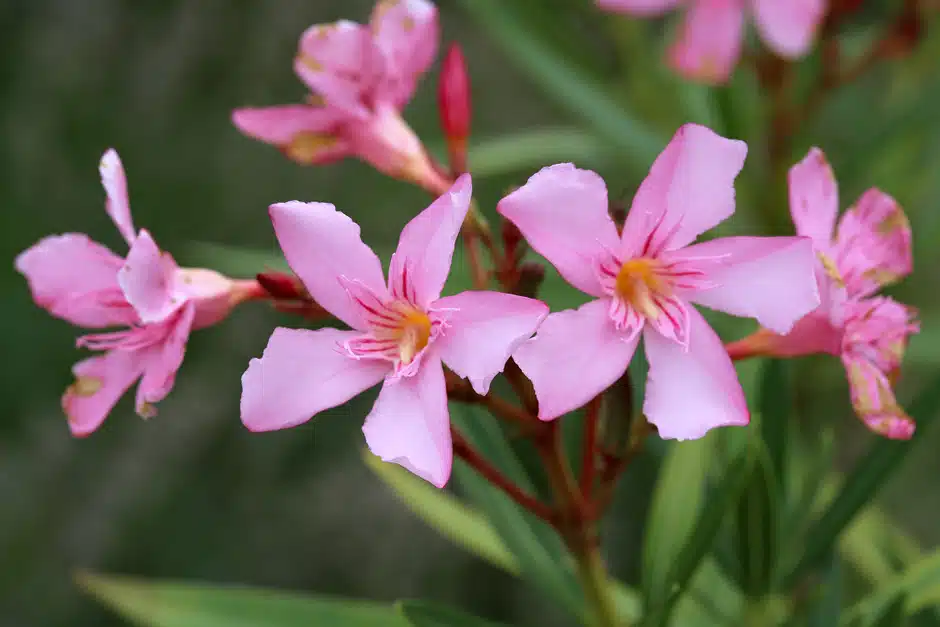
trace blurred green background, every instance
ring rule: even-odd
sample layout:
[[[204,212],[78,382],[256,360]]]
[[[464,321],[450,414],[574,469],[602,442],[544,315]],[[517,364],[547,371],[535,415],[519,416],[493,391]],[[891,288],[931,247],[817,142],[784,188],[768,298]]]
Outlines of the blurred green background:
[[[0,5],[0,127],[3,135],[0,245],[10,269],[2,275],[4,365],[0,385],[5,410],[0,418],[0,625],[121,625],[121,621],[78,594],[70,579],[75,568],[163,577],[253,584],[384,600],[419,596],[437,599],[522,625],[564,624],[556,609],[530,589],[449,545],[412,516],[362,464],[360,424],[375,395],[370,393],[297,429],[262,435],[250,435],[238,421],[239,379],[250,358],[260,354],[274,325],[301,325],[260,305],[245,306],[222,325],[194,334],[174,391],[146,423],[123,401],[98,433],[85,440],[71,439],[58,403],[79,353],[72,346],[79,332],[32,305],[25,282],[11,267],[14,256],[46,234],[79,230],[123,253],[123,243],[105,214],[96,166],[105,148],[116,147],[125,163],[135,223],[148,228],[182,265],[216,265],[224,271],[251,275],[257,257],[229,250],[275,250],[266,205],[292,199],[330,201],[362,224],[364,239],[381,251],[392,248],[400,228],[429,201],[422,193],[352,160],[319,169],[294,165],[272,148],[242,137],[228,121],[232,108],[298,102],[305,93],[290,67],[299,34],[310,24],[344,18],[366,21],[370,0],[170,1],[151,3],[110,0],[14,0]],[[751,157],[739,184],[739,211],[726,232],[789,232],[783,190],[762,172],[766,107],[748,70],[739,71],[730,87],[718,90],[686,85],[674,78],[659,60],[670,23],[640,23],[599,13],[588,0],[520,0],[506,5],[513,22],[492,21],[491,1],[440,2],[444,41],[460,40],[469,63],[473,87],[477,199],[490,215],[498,197],[543,165],[570,159],[604,174],[612,198],[628,201],[656,152],[680,124],[693,119],[751,143]],[[815,144],[827,151],[839,179],[843,206],[875,184],[902,201],[914,226],[916,273],[890,293],[920,309],[924,332],[913,341],[898,396],[905,401],[940,361],[940,297],[937,293],[940,219],[940,37],[933,28],[911,57],[878,66],[867,77],[837,92],[792,142],[792,163]],[[799,362],[800,419],[810,434],[832,425],[838,434],[837,459],[846,468],[873,440],[852,415],[840,365],[829,358]],[[882,494],[885,505],[927,547],[939,541],[938,432],[926,437]],[[606,555],[616,575],[635,580],[638,541],[656,461],[650,456],[631,467],[606,526]],[[432,150],[442,147],[435,109],[436,66],[404,114]],[[891,9],[890,2],[869,2],[844,37],[847,49],[863,49]],[[593,98],[598,93],[642,127],[609,119]],[[716,321],[727,340],[742,336],[752,326],[722,318]],[[550,58],[506,35],[515,28],[553,53]],[[801,66],[800,78],[812,80],[816,56]]]

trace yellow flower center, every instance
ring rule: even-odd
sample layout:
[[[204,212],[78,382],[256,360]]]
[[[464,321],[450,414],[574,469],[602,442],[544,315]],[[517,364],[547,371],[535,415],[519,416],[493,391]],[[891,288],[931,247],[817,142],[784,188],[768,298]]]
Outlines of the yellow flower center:
[[[417,309],[410,307],[402,313],[401,323],[398,329],[394,332],[394,336],[398,343],[401,363],[406,365],[410,363],[418,353],[426,347],[429,341],[432,326],[431,321],[427,314]]]
[[[666,293],[668,287],[657,271],[659,266],[656,261],[645,258],[630,259],[623,264],[616,278],[615,288],[617,295],[641,314],[648,319],[655,320],[659,314],[659,310],[654,300],[654,295]]]

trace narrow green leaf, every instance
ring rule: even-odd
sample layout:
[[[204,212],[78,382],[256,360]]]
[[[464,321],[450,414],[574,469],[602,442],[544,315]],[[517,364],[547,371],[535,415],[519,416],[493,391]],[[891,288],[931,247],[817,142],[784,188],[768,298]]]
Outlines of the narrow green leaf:
[[[513,574],[519,575],[519,563],[487,520],[477,511],[462,503],[448,492],[438,489],[396,464],[383,462],[365,449],[363,456],[367,466],[387,485],[392,489],[411,511],[452,542],[495,566]]]
[[[903,627],[906,622],[905,599],[901,596],[885,607],[880,609],[878,612],[864,618],[859,623],[860,627]]]
[[[832,553],[829,557],[829,565],[822,580],[817,588],[813,591],[805,622],[806,627],[835,627],[838,623],[842,608],[842,596],[843,578],[842,567],[838,554]]]
[[[609,152],[595,134],[572,128],[545,128],[519,132],[481,140],[471,145],[469,151],[469,161],[474,178],[485,177],[521,171],[536,170],[548,164],[571,161],[584,168],[596,168],[603,165],[609,158]]]
[[[642,592],[645,604],[648,608],[663,605],[672,594],[673,572],[675,561],[692,534],[705,498],[709,465],[714,452],[714,435],[696,440],[672,444],[663,462],[654,491],[646,524],[646,533],[642,557]]]
[[[841,625],[850,625],[857,620],[869,620],[874,616],[881,616],[900,599],[905,601],[906,612],[912,613],[934,605],[940,600],[940,551],[939,549],[911,566],[892,581],[881,586],[870,596],[858,602],[843,617]]]
[[[576,68],[572,66],[536,37],[520,18],[512,3],[495,0],[461,0],[461,5],[505,51],[510,62],[515,63],[551,97],[592,126],[598,135],[624,153],[638,170],[645,171],[665,145],[665,140],[630,115],[623,105],[610,97],[602,88]]]
[[[760,430],[771,464],[771,470],[782,494],[786,489],[785,483],[787,474],[785,463],[787,457],[788,427],[794,419],[791,389],[791,365],[787,360],[771,359],[766,361],[761,373],[759,415],[760,413]]]
[[[488,482],[460,460],[455,460],[454,476],[459,486],[486,516],[518,561],[522,577],[538,586],[563,607],[576,616],[582,616],[584,612],[584,601],[580,586],[573,572],[573,561],[559,537],[551,527],[520,507],[503,492]],[[470,444],[490,461],[518,486],[530,493],[535,489],[520,461],[516,456],[495,418],[476,407],[452,403],[450,409],[452,420]]]
[[[364,601],[314,596],[245,587],[154,581],[130,577],[82,573],[76,576],[80,587],[119,614],[136,624],[147,627],[310,627],[314,625],[326,625],[338,627],[406,627],[407,623],[390,606]]]
[[[926,439],[924,433],[935,418],[940,408],[940,378],[927,386],[910,406],[909,413],[917,423],[917,431],[912,441],[904,442],[881,439],[875,444],[851,473],[837,496],[810,530],[801,556],[788,571],[785,583],[787,587],[791,586],[808,570],[816,566],[821,558],[829,551],[840,534],[862,508],[868,503],[918,442]]]
[[[711,548],[718,533],[726,513],[734,506],[746,484],[753,465],[754,451],[744,450],[725,469],[714,490],[709,493],[706,506],[697,520],[690,536],[672,565],[668,582],[665,588],[668,594],[661,604],[648,606],[643,625],[647,627],[659,627],[667,624],[677,601],[683,594],[693,576]]]
[[[409,601],[396,602],[397,609],[412,627],[509,627],[504,624],[482,619],[444,605],[425,601]]]
[[[756,598],[762,597],[770,588],[777,552],[778,490],[770,459],[763,442],[759,441],[754,444],[756,452],[752,473],[738,503],[736,522],[736,536],[739,560],[741,568],[741,582],[743,590],[749,595]]]
[[[268,270],[289,271],[289,267],[280,251],[271,251],[251,249],[206,242],[191,242],[185,252],[190,265],[209,267],[232,277],[252,277],[256,274]]]

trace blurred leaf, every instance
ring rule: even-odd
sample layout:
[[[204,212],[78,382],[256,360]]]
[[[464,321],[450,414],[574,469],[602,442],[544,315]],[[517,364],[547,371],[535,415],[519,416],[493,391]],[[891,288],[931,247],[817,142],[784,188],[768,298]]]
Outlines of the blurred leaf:
[[[825,572],[825,576],[812,594],[813,598],[807,611],[805,627],[835,627],[838,623],[842,608],[842,590],[843,580],[841,563],[837,554],[833,553],[829,555],[829,565]]]
[[[268,270],[289,271],[289,266],[280,251],[265,251],[205,242],[193,242],[185,250],[186,265],[211,268],[232,277],[252,277],[256,274]]]
[[[787,360],[771,359],[765,361],[761,374],[759,411],[760,417],[760,430],[771,464],[770,469],[781,493],[785,492],[785,482],[787,474],[785,464],[787,457],[788,428],[793,418],[793,397],[790,371],[791,365]]]
[[[469,163],[474,177],[485,177],[521,171],[535,171],[547,165],[562,162],[573,162],[581,168],[596,168],[604,164],[609,158],[609,152],[596,135],[574,128],[544,128],[513,133],[476,141],[469,147]]]
[[[536,585],[574,615],[581,616],[584,612],[584,601],[579,584],[572,571],[573,562],[559,537],[551,527],[520,507],[515,502],[461,461],[455,459],[454,476],[461,488],[486,516],[518,561],[522,576]],[[470,444],[518,486],[531,494],[535,488],[494,417],[476,407],[451,402],[450,411],[452,420]]]
[[[478,512],[464,504],[444,490],[437,489],[397,464],[383,462],[365,449],[363,456],[367,466],[387,485],[393,490],[409,509],[432,527],[457,545],[497,567],[514,574],[519,575],[519,563],[487,520]]]
[[[84,590],[115,611],[136,624],[151,627],[309,627],[313,625],[326,625],[340,627],[403,627],[407,624],[391,607],[370,602],[313,596],[236,586],[213,586],[204,584],[156,582],[132,577],[99,575],[83,573],[77,576],[78,583]]]
[[[878,587],[872,595],[858,602],[843,617],[841,625],[849,625],[856,620],[868,621],[875,617],[881,616],[900,600],[905,600],[904,607],[908,613],[914,613],[922,609],[934,606],[940,602],[940,550],[937,550],[911,566],[907,570],[895,577],[893,581]]]
[[[940,380],[933,380],[910,405],[909,413],[917,424],[917,431],[910,442],[879,439],[850,474],[837,497],[831,502],[821,517],[812,527],[806,539],[805,546],[801,556],[788,571],[785,581],[787,587],[791,586],[808,570],[816,566],[845,528],[862,508],[869,502],[917,442],[925,439],[924,433],[932,422],[940,409]]]
[[[598,136],[609,142],[625,154],[639,171],[645,172],[665,145],[666,141],[633,117],[622,104],[611,98],[603,89],[534,36],[532,30],[520,19],[513,4],[496,0],[460,0],[464,10],[475,18],[490,36],[502,46],[510,62],[515,63],[540,85],[547,94],[593,127]]]
[[[646,533],[642,556],[642,594],[647,608],[662,605],[672,592],[672,570],[676,560],[692,533],[704,501],[709,467],[714,451],[714,438],[707,436],[697,440],[672,444],[663,462],[654,490],[645,529]]]
[[[921,558],[921,551],[916,542],[911,538],[880,509],[871,505],[863,510],[841,536],[839,542],[840,551],[847,561],[862,575],[876,587],[881,585],[895,576],[900,567],[911,564]]]
[[[400,601],[395,605],[399,611],[413,627],[508,627],[501,623],[497,623],[479,618],[440,604],[423,601]]]
[[[708,553],[712,546],[727,512],[736,502],[745,486],[753,464],[754,451],[746,450],[740,453],[724,470],[714,489],[708,493],[707,503],[697,520],[691,534],[671,565],[671,570],[663,591],[657,591],[657,600],[662,599],[658,605],[648,605],[642,624],[646,627],[656,627],[668,624],[669,619],[677,601],[683,594],[689,582]],[[684,490],[680,488],[678,492],[672,493],[673,498],[681,501],[684,497]]]
[[[906,621],[905,601],[902,595],[893,602],[875,613],[864,618],[857,623],[861,627],[903,627]],[[841,624],[848,624],[844,622]]]

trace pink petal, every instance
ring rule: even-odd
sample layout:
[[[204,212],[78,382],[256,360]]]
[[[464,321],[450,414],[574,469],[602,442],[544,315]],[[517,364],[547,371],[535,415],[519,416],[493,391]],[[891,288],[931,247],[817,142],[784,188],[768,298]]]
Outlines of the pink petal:
[[[669,144],[652,165],[650,172],[639,188],[625,222],[622,239],[622,254],[625,258],[651,255],[655,257],[659,252],[683,247],[733,214],[735,207],[734,181],[743,166],[748,146],[742,141],[725,139],[704,126],[686,124],[679,129]]]
[[[610,299],[597,299],[575,309],[550,314],[544,321],[535,337],[521,345],[513,356],[520,368],[533,383],[539,404],[539,419],[551,420],[580,407],[607,388],[622,376],[630,362],[639,340],[639,333],[632,337],[617,331],[608,314]]]
[[[435,57],[439,36],[439,31],[436,6],[427,0],[382,0],[376,5],[371,22],[375,43],[385,58],[386,74],[383,78],[380,97],[401,108],[410,100],[419,77],[428,70]]]
[[[594,297],[605,294],[597,276],[597,269],[601,261],[616,251],[618,239],[616,227],[609,215],[607,191],[603,180],[595,172],[579,169],[568,163],[544,168],[530,178],[526,184],[502,199],[497,206],[498,212],[515,224],[533,248],[552,263],[569,283]]]
[[[15,267],[27,279],[34,301],[53,315],[82,327],[97,328],[133,323],[138,316],[126,301],[117,282],[117,273],[125,261],[105,247],[92,241],[83,234],[66,234],[47,237],[20,254],[15,261]]]
[[[813,240],[818,250],[825,253],[829,250],[838,209],[838,188],[833,172],[822,151],[817,148],[812,148],[804,159],[790,169],[788,177],[790,210],[797,234],[809,237]]]
[[[379,382],[390,369],[387,362],[353,359],[341,351],[342,345],[360,334],[354,331],[341,331],[329,328],[309,330],[277,328],[272,334],[261,358],[252,359],[242,378],[241,417],[243,424],[251,431],[269,431],[292,427],[304,423],[320,412],[340,405]]]
[[[128,302],[134,307],[143,323],[158,322],[164,320],[180,307],[182,300],[175,293],[174,282],[177,266],[169,255],[160,251],[148,231],[143,228],[131,247],[124,265],[118,272],[117,280]]]
[[[193,324],[195,309],[195,303],[187,303],[179,312],[170,319],[160,324],[166,326],[166,336],[162,342],[147,351],[145,371],[137,390],[136,407],[138,414],[147,417],[156,414],[152,405],[164,399],[173,387],[176,374],[183,362],[187,341]]]
[[[911,438],[916,428],[915,423],[898,404],[888,379],[874,364],[859,356],[849,355],[843,358],[843,363],[846,369],[853,406],[857,414],[870,430],[889,439],[907,440]]]
[[[456,239],[462,227],[471,199],[472,185],[470,176],[465,174],[459,178],[453,186],[407,224],[401,233],[397,249],[392,258],[389,271],[389,291],[404,298],[414,296],[414,303],[423,308],[439,297],[450,270]]]
[[[125,173],[120,159],[115,149],[108,149],[101,158],[99,165],[99,171],[102,183],[106,193],[106,210],[109,215],[128,244],[132,244],[135,238],[135,229],[131,217]]]
[[[289,264],[313,297],[321,306],[353,328],[363,329],[357,306],[349,296],[339,278],[360,281],[374,293],[383,296],[387,293],[380,261],[373,251],[361,241],[359,226],[343,213],[337,211],[333,205],[325,203],[306,203],[293,201],[271,205],[269,210],[278,240]]]
[[[348,143],[341,133],[340,125],[346,116],[340,111],[327,107],[315,107],[308,105],[287,105],[263,108],[246,108],[235,110],[232,115],[232,121],[239,130],[246,135],[281,148],[293,159],[301,163],[320,164],[331,162],[346,156],[350,150]]]
[[[799,319],[817,308],[820,303],[815,274],[817,263],[812,241],[804,237],[729,237],[691,246],[671,254],[670,259],[687,260],[692,267],[698,258],[706,279],[715,286],[699,289],[683,290],[683,296],[696,303],[736,316],[755,318],[762,326],[779,333],[787,333]]]
[[[368,121],[348,124],[344,131],[349,150],[381,172],[397,178],[414,176],[428,161],[421,141],[395,108],[388,103],[378,103]]]
[[[865,192],[853,207],[846,211],[839,223],[834,252],[837,266],[842,273],[850,294],[854,296],[867,296],[883,286],[891,284],[910,274],[912,267],[911,229],[908,220],[900,206],[891,196],[873,188]]]
[[[817,30],[826,14],[826,0],[752,0],[754,16],[757,27],[763,39],[774,52],[782,57],[795,58],[805,55],[812,46]]]
[[[680,32],[679,38],[670,48],[668,54],[670,65],[684,77],[712,84],[721,84],[727,82],[739,58],[743,39],[744,13],[743,0],[697,0],[688,7]]]
[[[653,16],[661,14],[673,9],[680,5],[681,0],[597,0],[597,4],[601,9],[614,12],[622,12],[642,16]]]
[[[313,91],[323,97],[329,106],[336,108],[355,118],[366,119],[370,112],[362,100],[374,84],[377,67],[376,51],[368,28],[348,20],[342,20],[335,23],[311,26],[302,36],[297,57],[294,64],[295,72]]]
[[[687,350],[648,328],[644,332],[646,356],[650,365],[643,410],[648,419],[657,427],[660,437],[667,439],[696,439],[704,436],[709,429],[724,426],[741,426],[749,424],[749,416],[743,392],[733,365],[721,341],[697,310],[689,306],[690,340]]]
[[[102,355],[94,356],[77,363],[72,370],[77,381],[68,388],[62,398],[62,407],[68,418],[69,428],[74,436],[81,437],[89,435],[99,427],[120,398],[141,374],[144,366],[140,358],[141,354],[137,351],[113,350]]]
[[[486,394],[493,379],[504,367],[509,358],[520,344],[530,338],[549,311],[548,306],[537,300],[504,293],[485,291],[468,291],[457,295],[440,299],[433,304],[432,309],[441,312],[446,322],[443,334],[436,339],[434,345],[445,364],[460,376],[468,379],[479,394]]]
[[[450,476],[453,454],[444,375],[439,358],[427,355],[418,372],[413,376],[386,380],[375,404],[364,424],[363,431],[370,450],[384,461],[398,464],[439,488],[444,487]]]

